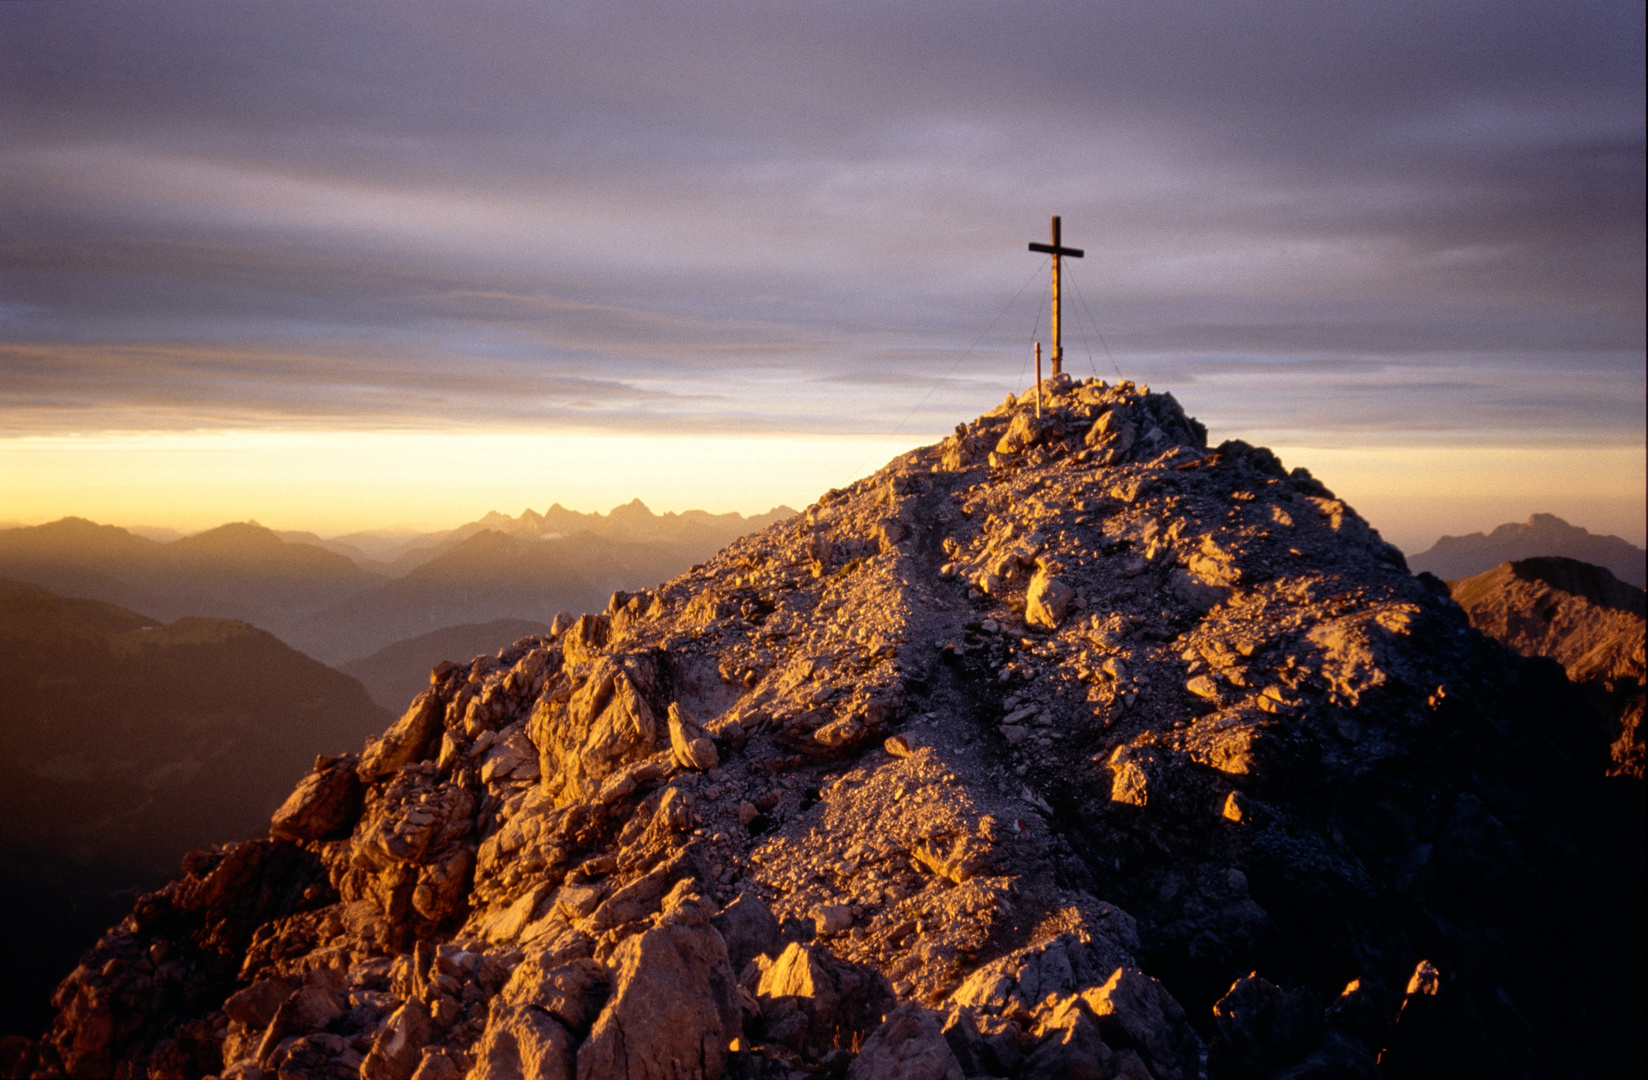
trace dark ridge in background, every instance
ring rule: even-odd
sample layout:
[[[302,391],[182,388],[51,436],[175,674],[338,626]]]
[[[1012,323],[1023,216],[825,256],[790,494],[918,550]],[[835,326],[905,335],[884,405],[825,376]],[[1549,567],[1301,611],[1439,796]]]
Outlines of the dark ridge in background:
[[[416,694],[429,685],[430,669],[443,660],[466,664],[476,656],[492,653],[524,637],[548,633],[549,623],[514,619],[496,619],[488,622],[447,627],[391,644],[368,656],[339,665],[338,669],[359,680],[378,704],[392,711],[400,711]]]
[[[1408,564],[1415,573],[1429,572],[1444,580],[1452,581],[1484,573],[1505,562],[1542,557],[1561,557],[1604,567],[1621,581],[1640,589],[1648,584],[1648,552],[1615,535],[1596,535],[1549,513],[1535,513],[1524,523],[1505,523],[1487,534],[1479,532],[1461,536],[1443,536],[1428,550],[1408,557]]]
[[[174,875],[185,851],[263,833],[272,812],[321,752],[351,752],[392,718],[355,680],[297,652],[262,630],[231,620],[187,618],[169,624],[99,601],[64,599],[38,587],[0,579],[0,864],[5,870],[0,906],[9,927],[41,928],[17,935],[0,988],[0,1010],[6,1034],[31,1034],[49,1019],[49,989],[135,896]]]

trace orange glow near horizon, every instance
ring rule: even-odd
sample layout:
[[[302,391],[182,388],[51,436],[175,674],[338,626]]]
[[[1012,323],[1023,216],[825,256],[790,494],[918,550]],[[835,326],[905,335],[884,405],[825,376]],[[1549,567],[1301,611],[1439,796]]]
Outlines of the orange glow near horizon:
[[[447,529],[495,510],[513,515],[557,502],[576,510],[603,512],[638,497],[657,513],[695,509],[756,514],[783,503],[801,510],[825,491],[873,472],[898,454],[936,440],[937,436],[631,436],[608,433],[222,431],[160,434],[26,437],[0,440],[0,525],[41,523],[71,515],[117,525],[173,528],[186,533],[241,519],[328,535],[377,528]],[[1289,468],[1303,464],[1406,552],[1421,551],[1441,535],[1484,530],[1540,512],[1552,512],[1588,529],[1643,544],[1648,459],[1640,447],[1334,447],[1279,445],[1273,447]]]
[[[231,521],[254,519],[269,527],[332,534],[385,527],[447,529],[495,510],[513,514],[558,503],[579,511],[604,511],[638,497],[655,511],[763,512],[783,503],[802,509],[825,491],[872,472],[900,453],[931,441],[930,437],[773,437],[631,436],[608,433],[225,431],[159,434],[25,437],[0,442],[0,519],[32,525],[74,514],[103,523],[166,527],[189,533]]]

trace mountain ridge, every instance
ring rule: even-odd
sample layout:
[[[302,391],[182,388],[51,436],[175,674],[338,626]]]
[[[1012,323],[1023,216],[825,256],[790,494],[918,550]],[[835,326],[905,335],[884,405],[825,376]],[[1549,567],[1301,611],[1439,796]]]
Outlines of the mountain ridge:
[[[515,518],[495,512],[451,531],[426,535],[391,559],[355,561],[364,548],[295,532],[280,533],[253,522],[231,523],[164,543],[74,516],[40,526],[0,530],[0,573],[71,596],[85,596],[152,614],[164,621],[190,616],[230,618],[253,623],[324,662],[339,663],[362,657],[396,641],[447,626],[516,617],[547,623],[559,611],[597,605],[611,590],[654,584],[709,556],[746,530],[791,514],[785,506],[755,517],[694,511],[655,515],[638,498],[605,514],[581,514],[554,504],[544,516],[530,510]],[[519,569],[513,580],[497,571],[507,564]]]
[[[1648,582],[1648,552],[1617,536],[1596,534],[1548,513],[1535,513],[1524,523],[1506,523],[1485,534],[1480,532],[1459,536],[1444,535],[1430,548],[1407,559],[1414,572],[1428,571],[1445,580],[1457,580],[1490,571],[1504,562],[1540,557],[1563,557],[1604,567],[1621,581],[1642,589]]]
[[[683,547],[707,557],[738,536],[794,514],[791,508],[781,505],[761,514],[746,516],[735,512],[715,514],[700,510],[655,514],[637,497],[605,514],[573,511],[555,502],[542,515],[528,507],[514,518],[497,510],[450,530],[420,536],[388,563],[398,572],[405,573],[484,530],[529,540],[550,540],[582,535],[632,542],[654,542]]]
[[[1236,440],[1215,446],[1168,394],[1059,377],[765,529],[678,576],[465,664],[441,664],[405,714],[361,754],[317,763],[260,837],[191,854],[179,879],[140,899],[56,991],[59,1018],[39,1042],[11,1047],[9,1071],[405,1077],[642,1077],[930,1076],[1224,1078],[1614,1076],[1642,1066],[1641,783],[1606,775],[1607,745],[1583,696],[1549,664],[1523,661],[1471,628],[1462,609],[1308,473]]]
[[[1642,779],[1645,765],[1642,725],[1648,694],[1648,593],[1619,581],[1605,568],[1570,559],[1547,557],[1505,563],[1487,573],[1448,583],[1453,598],[1466,610],[1472,625],[1525,657],[1544,657],[1559,663],[1572,681],[1583,687],[1609,721],[1613,772]]]

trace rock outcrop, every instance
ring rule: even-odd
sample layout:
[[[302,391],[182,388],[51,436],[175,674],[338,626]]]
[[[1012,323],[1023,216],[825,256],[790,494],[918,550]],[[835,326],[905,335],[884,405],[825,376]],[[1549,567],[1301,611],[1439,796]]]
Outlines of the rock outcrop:
[[[1214,449],[1173,399],[1135,385],[1046,381],[1040,422],[1026,396],[728,548],[691,572],[469,664],[437,666],[426,694],[354,764],[358,803],[327,761],[284,809],[275,836],[192,854],[180,879],[140,901],[57,989],[58,1020],[39,1042],[5,1048],[13,1075],[437,1078],[1119,1077],[1616,1076],[1642,1066],[1641,783],[1603,774],[1608,750],[1571,683],[1478,635],[1441,586],[1410,576],[1399,553],[1304,470],[1285,471],[1270,452],[1231,441]]]
[[[1558,662],[1572,681],[1584,687],[1610,723],[1612,771],[1643,779],[1645,759],[1642,724],[1648,689],[1648,660],[1644,656],[1648,631],[1648,593],[1620,581],[1605,568],[1565,558],[1536,558],[1506,563],[1487,573],[1448,583],[1452,596],[1466,611],[1473,626],[1525,657],[1544,657]]]

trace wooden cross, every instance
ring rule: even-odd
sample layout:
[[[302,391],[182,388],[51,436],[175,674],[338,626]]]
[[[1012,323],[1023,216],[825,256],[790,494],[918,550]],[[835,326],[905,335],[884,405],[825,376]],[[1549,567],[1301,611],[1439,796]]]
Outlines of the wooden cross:
[[[1027,246],[1030,251],[1050,254],[1052,263],[1051,336],[1051,374],[1056,378],[1062,371],[1060,262],[1061,256],[1079,258],[1084,256],[1084,250],[1060,246],[1060,216],[1054,215],[1051,219],[1051,245],[1032,242]]]

